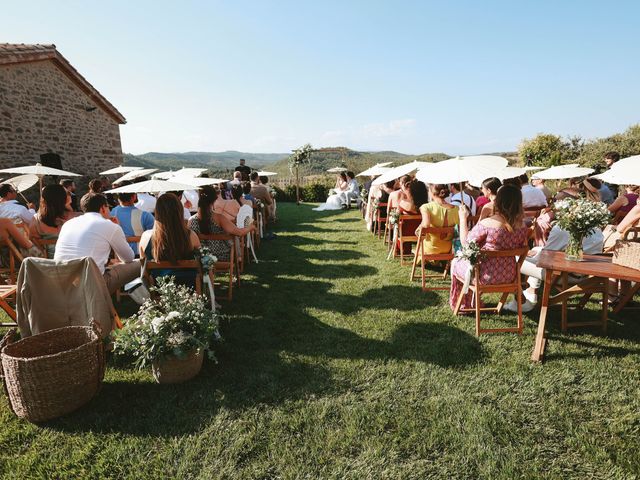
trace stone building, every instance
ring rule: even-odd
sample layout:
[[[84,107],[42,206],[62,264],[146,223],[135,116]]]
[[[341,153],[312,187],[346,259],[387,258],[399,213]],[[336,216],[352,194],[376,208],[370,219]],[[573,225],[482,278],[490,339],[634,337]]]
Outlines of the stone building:
[[[122,114],[87,81],[56,49],[55,45],[0,44],[0,168],[28,165],[38,162],[56,168],[60,168],[88,176],[96,176],[99,172],[121,164],[123,159],[119,126],[127,122]]]

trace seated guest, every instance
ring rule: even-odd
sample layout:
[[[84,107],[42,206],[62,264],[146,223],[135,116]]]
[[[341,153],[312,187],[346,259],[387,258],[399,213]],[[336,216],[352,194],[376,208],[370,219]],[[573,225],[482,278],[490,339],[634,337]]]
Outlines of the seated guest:
[[[345,192],[345,198],[347,205],[350,205],[350,202],[358,199],[360,189],[357,180],[355,179],[355,175],[353,171],[348,171],[347,174],[348,183],[347,184],[347,188]]]
[[[446,200],[450,193],[446,185],[442,184],[429,184],[429,190],[431,201],[422,205],[419,209],[422,216],[422,222],[415,233],[418,237],[421,229],[431,227],[453,227],[458,224],[458,207],[447,203]],[[431,254],[448,253],[452,251],[453,233],[449,234],[440,234],[428,233],[423,243],[423,254]]]
[[[397,205],[400,215],[418,215],[422,206],[428,202],[428,193],[425,183],[415,179],[410,179],[410,181],[405,181],[401,182],[402,195],[399,197]],[[421,220],[409,220],[403,222],[401,232],[403,236],[414,236],[419,225],[421,224]],[[399,237],[396,247],[399,251],[401,247],[404,255],[411,254],[412,247],[410,243],[405,243],[401,245]]]
[[[103,192],[104,190],[104,186],[102,180],[98,179],[94,179],[90,181],[88,185],[89,189],[89,193],[95,194],[99,194]]]
[[[194,250],[200,248],[200,243],[197,234],[187,228],[183,219],[183,206],[178,196],[173,193],[166,193],[157,198],[155,220],[153,228],[143,233],[139,245],[139,251],[140,257],[155,262],[160,262],[164,261],[174,263],[183,260],[194,260]],[[167,269],[153,272],[153,276],[174,276],[177,282],[191,287],[195,286],[196,270],[177,270]]]
[[[244,204],[253,207],[253,202],[245,199],[242,185],[238,184],[233,186],[231,191],[234,202],[235,200],[241,208]],[[240,173],[239,171],[235,173]]]
[[[38,239],[57,239],[63,224],[68,220],[77,216],[74,212],[70,211],[72,198],[71,194],[62,185],[48,185],[43,188],[39,211],[35,216],[30,228],[30,237]],[[46,245],[48,258],[53,258],[55,251],[55,245]]]
[[[154,216],[150,213],[136,208],[134,204],[137,202],[137,193],[118,193],[117,197],[119,205],[111,210],[112,217],[116,218],[126,237],[140,237],[144,231],[152,229],[154,224]],[[129,243],[134,254],[138,255],[138,244],[134,242]]]
[[[41,252],[39,250],[27,236],[21,228],[17,227],[14,222],[7,218],[0,218],[0,240],[5,240],[10,239],[17,245],[24,256],[41,256]],[[3,259],[2,263],[7,266],[7,263]]]
[[[148,193],[143,193],[141,192],[136,194],[137,200],[134,206],[140,210],[153,214],[154,214],[157,200],[156,197]],[[147,180],[148,178],[142,177],[137,179],[136,180],[136,184]]]
[[[481,209],[478,221],[479,221],[492,216],[494,213],[494,203],[497,193],[498,189],[502,186],[502,183],[496,176],[483,180],[481,189],[484,195],[489,201]]]
[[[214,211],[213,206],[218,196],[218,192],[213,188],[209,186],[203,186],[199,192],[199,201],[197,214],[191,217],[187,223],[188,228],[197,234],[229,234],[239,236],[245,235],[257,229],[254,224],[246,228],[238,228],[236,224],[223,215]],[[209,248],[219,261],[230,261],[231,244],[224,240],[203,240],[203,245]]]
[[[522,203],[522,193],[518,187],[511,185],[504,185],[498,190],[494,204],[495,214],[478,222],[469,233],[468,226],[469,209],[460,207],[459,214],[460,236],[461,243],[465,245],[474,240],[482,249],[494,251],[509,250],[527,246],[528,231],[523,221],[524,213]],[[484,259],[479,265],[479,276],[481,284],[498,284],[512,282],[519,273],[516,269],[516,261],[514,257],[494,257]],[[463,288],[463,284],[459,279],[464,279],[471,266],[467,260],[456,258],[451,265],[452,277],[450,296],[450,305],[453,310]],[[470,291],[463,297],[462,308],[472,308],[472,292]]]
[[[267,208],[267,212],[269,206],[272,205],[273,201],[270,193],[267,187],[261,184],[259,179],[258,172],[252,172],[250,176],[252,188],[251,191],[252,196],[263,203]]]
[[[528,281],[529,288],[523,291],[524,301],[522,304],[522,312],[528,312],[534,309],[537,303],[537,292],[544,278],[545,274],[544,270],[536,265],[543,250],[558,251],[565,251],[569,242],[569,233],[558,225],[554,225],[551,230],[545,245],[542,247],[535,247],[528,253],[527,258],[524,262],[521,269],[521,274],[528,276]],[[603,252],[604,237],[601,229],[597,228],[591,233],[583,239],[583,249],[585,254],[599,254]],[[505,310],[510,311],[517,312],[517,303],[515,299],[504,305]]]
[[[618,240],[622,239],[626,231],[632,227],[637,226],[640,221],[640,203],[637,203],[617,225],[608,225],[604,230],[604,246],[606,250],[613,248]]]
[[[183,210],[183,218],[186,224],[186,222],[191,216],[190,210],[188,209],[192,206],[190,204],[185,202],[184,193],[184,191],[175,191],[173,192],[165,192],[168,193],[172,193],[180,200]]]
[[[35,206],[33,203],[29,203],[27,208],[17,202],[17,190],[9,183],[0,184],[0,218],[8,218],[15,223],[23,223],[30,227],[35,214]]]
[[[555,196],[555,200],[560,200],[568,198],[579,198],[581,194],[580,183],[581,185],[582,179],[580,178],[573,178],[568,180],[568,186],[564,188],[557,192]]]
[[[586,178],[579,184],[579,188],[582,196],[589,200],[593,202],[600,202],[602,201],[600,193],[600,190],[602,186],[602,182],[600,180],[593,178]]]
[[[477,208],[476,203],[473,197],[469,194],[465,192],[464,193],[460,192],[459,188],[459,184],[450,184],[449,189],[451,193],[449,197],[447,198],[447,202],[456,206],[460,206],[463,202],[471,212],[471,216],[475,216]]]
[[[523,205],[524,209],[530,209],[543,208],[548,205],[546,197],[542,190],[529,184],[528,175],[524,174],[519,177],[521,185],[521,190],[523,198]]]
[[[411,181],[412,177],[408,175],[405,175],[400,178],[396,180],[392,192],[389,193],[387,204],[387,217],[390,212],[394,209],[396,209],[400,198],[403,194],[403,191],[401,187],[402,183],[407,183]]]
[[[545,180],[543,179],[535,179],[535,178],[531,180],[532,185],[536,188],[540,189],[543,193],[545,197],[547,204],[549,203],[553,196],[552,192],[545,184]]]
[[[612,203],[608,207],[609,211],[616,217],[620,220],[634,208],[638,200],[638,186],[626,185],[624,188],[624,194],[620,196]]]
[[[232,180],[228,182],[226,186],[230,192],[235,185],[240,185],[242,182],[243,175],[241,171],[234,171]]]
[[[76,190],[76,186],[74,181],[70,179],[64,179],[60,181],[60,185],[70,194],[71,198],[71,209],[75,212],[79,211],[78,198],[75,192]]]
[[[252,206],[255,206],[255,198],[251,193],[251,183],[247,181],[242,183],[242,187],[243,195],[244,199],[250,201]]]
[[[126,240],[124,233],[121,227],[112,221],[106,197],[102,194],[95,194],[89,193],[81,198],[81,207],[85,214],[64,222],[61,228],[56,246],[54,260],[65,261],[85,257],[91,257],[103,274],[109,292],[114,293],[122,286],[140,276],[140,263],[134,259],[134,255]],[[122,263],[108,265],[110,254],[112,250]]]

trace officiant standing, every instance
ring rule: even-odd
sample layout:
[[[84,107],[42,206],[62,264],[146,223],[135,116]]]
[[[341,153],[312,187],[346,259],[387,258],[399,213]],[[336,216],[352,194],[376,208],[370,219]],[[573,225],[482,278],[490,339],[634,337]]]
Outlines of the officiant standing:
[[[250,167],[245,165],[245,159],[240,159],[239,162],[239,166],[235,167],[234,171],[241,172],[242,176],[242,181],[249,181],[249,176],[251,172],[251,168]]]

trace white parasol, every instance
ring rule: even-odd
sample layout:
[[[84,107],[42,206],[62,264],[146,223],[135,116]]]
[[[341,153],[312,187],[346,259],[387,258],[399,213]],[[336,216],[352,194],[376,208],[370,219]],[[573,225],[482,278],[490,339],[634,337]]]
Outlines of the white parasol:
[[[39,180],[40,192],[42,189],[42,181],[44,176],[81,176],[81,175],[74,173],[53,168],[49,167],[43,166],[39,163],[35,165],[9,168],[0,170],[0,172],[12,173],[21,174],[32,174],[38,176]]]
[[[29,203],[28,201],[22,193],[35,185],[39,182],[39,176],[32,174],[26,174],[7,179],[3,183],[7,183],[12,185],[17,192],[21,195],[25,202]]]
[[[594,169],[585,167],[580,167],[575,164],[565,165],[552,167],[535,173],[532,177],[534,179],[551,180],[555,180],[575,178],[584,177],[594,172]]]
[[[515,178],[521,175],[526,173],[526,168],[508,166],[501,169],[490,176],[483,178],[477,177],[469,181],[472,186],[479,187],[481,186],[482,182],[488,178],[495,177],[504,183],[504,180]]]
[[[394,162],[383,162],[375,165],[371,167],[356,175],[357,176],[367,176],[380,175],[384,173],[389,170],[388,166]]]
[[[546,167],[538,166],[525,166],[527,167],[523,167],[527,172],[532,171],[542,170]]]
[[[417,171],[416,178],[426,183],[437,184],[453,184],[460,183],[479,178],[488,178],[494,176],[508,165],[507,159],[498,156],[482,155],[475,156],[460,156],[439,162],[431,164]]]
[[[178,177],[184,178],[182,177],[188,177],[192,178],[197,177],[208,170],[205,168],[184,168],[173,172],[173,178]]]
[[[127,185],[106,191],[105,193],[156,193],[180,191],[189,190],[193,190],[194,186],[184,183],[180,183],[176,182],[153,179],[146,181]]]
[[[617,162],[614,163],[611,167],[612,171],[622,167],[634,166],[639,169],[640,165],[640,155],[633,155],[635,156],[628,157],[621,159]]]
[[[419,169],[429,165],[427,162],[420,162],[414,161],[409,163],[395,167],[391,168],[375,179],[372,183],[374,186],[383,184],[397,179],[405,175],[410,174]]]
[[[274,176],[278,175],[277,172],[263,171],[259,171],[258,174],[258,176]]]
[[[347,168],[341,167],[334,167],[327,170],[327,173],[336,173],[347,172],[348,170]]]
[[[227,182],[227,180],[216,178],[192,178],[187,177],[183,178],[175,178],[170,181],[176,181],[180,183],[191,185],[193,187],[198,188],[207,185],[216,185],[222,183]]]
[[[610,169],[598,175],[594,175],[595,178],[614,185],[640,185],[640,156],[637,163],[626,163],[618,166],[618,162]]]
[[[122,166],[117,167],[98,173],[101,175],[108,175],[123,174],[128,173],[135,170],[139,170],[143,169],[143,167],[133,166],[126,166],[122,165]]]
[[[157,171],[157,169],[140,169],[142,170],[137,170],[129,172],[111,183],[116,184],[120,183],[124,181],[131,181],[137,178],[143,177]]]

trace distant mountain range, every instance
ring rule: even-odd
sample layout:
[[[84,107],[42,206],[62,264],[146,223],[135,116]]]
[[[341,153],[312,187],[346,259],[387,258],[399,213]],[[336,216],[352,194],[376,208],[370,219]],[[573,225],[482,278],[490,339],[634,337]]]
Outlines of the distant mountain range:
[[[138,166],[163,170],[174,170],[184,167],[197,167],[210,169],[211,174],[229,176],[242,158],[246,159],[246,164],[252,168],[272,170],[283,176],[289,176],[288,153],[251,153],[235,151],[223,152],[201,152],[167,153],[150,152],[140,155],[124,154],[124,165]],[[444,153],[427,153],[419,155],[408,155],[393,151],[368,152],[352,150],[344,147],[321,148],[313,153],[310,164],[303,167],[300,172],[303,176],[323,174],[328,169],[334,167],[345,167],[357,173],[377,163],[393,161],[393,165],[399,165],[413,160],[437,162],[451,157]],[[495,154],[511,158],[518,154],[509,151]]]

